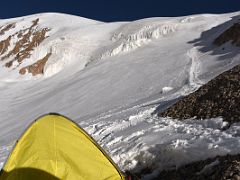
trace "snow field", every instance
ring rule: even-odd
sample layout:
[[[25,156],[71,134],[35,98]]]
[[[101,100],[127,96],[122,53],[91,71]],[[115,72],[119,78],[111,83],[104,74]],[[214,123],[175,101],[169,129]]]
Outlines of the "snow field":
[[[219,118],[204,120],[197,120],[191,119],[184,121],[156,117],[153,112],[162,110],[182,96],[189,94],[211,79],[240,62],[239,55],[225,61],[219,61],[219,55],[215,55],[210,52],[203,52],[200,46],[190,42],[200,38],[202,33],[229,20],[238,13],[218,15],[199,15],[175,18],[153,18],[130,22],[103,23],[69,15],[49,13],[8,20],[1,20],[0,24],[21,20],[23,24],[39,17],[41,26],[51,28],[49,36],[33,53],[29,61],[34,61],[47,53],[53,52],[45,67],[43,76],[34,77],[30,76],[21,76],[15,71],[11,71],[1,68],[0,73],[0,160],[0,168],[3,164],[14,143],[30,123],[39,116],[51,112],[56,112],[67,116],[82,126],[109,154],[122,170],[130,169],[136,171],[149,167],[156,171],[175,168],[187,163],[220,155],[239,153],[240,129],[239,124],[233,124],[226,132],[221,129],[228,125]],[[213,39],[207,39],[210,43]]]

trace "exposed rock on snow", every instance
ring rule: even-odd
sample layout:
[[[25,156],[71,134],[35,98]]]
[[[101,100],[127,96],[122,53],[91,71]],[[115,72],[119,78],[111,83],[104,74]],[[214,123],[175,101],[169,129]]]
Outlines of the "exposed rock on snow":
[[[43,74],[44,72],[44,68],[46,63],[51,55],[51,53],[48,53],[45,57],[39,60],[35,63],[33,64],[20,69],[19,72],[21,74],[31,73],[34,77],[35,76],[39,74]]]
[[[230,41],[233,44],[237,46],[240,46],[240,22],[238,23],[234,23],[234,25],[233,25],[225,31],[218,37],[215,39],[214,44],[218,45],[219,46],[223,45],[225,43]]]
[[[16,24],[15,23],[12,23],[8,24],[4,26],[0,26],[0,35],[4,35],[5,33],[6,32],[13,28],[15,28]]]
[[[9,33],[7,38],[0,41],[0,60],[5,62],[5,67],[14,69],[17,68],[32,55],[32,53],[36,47],[38,47],[47,37],[47,32],[51,30],[48,28],[39,28],[39,18],[37,18],[30,23],[28,27],[23,27],[15,32]],[[38,62],[23,68],[19,71],[21,75],[27,72],[29,72],[25,70],[27,69],[31,71],[28,71],[34,75],[40,74],[42,71],[42,67],[37,66]],[[18,24],[16,23],[11,23],[2,27],[0,31],[0,35],[4,35],[8,31],[15,28]],[[30,70],[30,66],[34,67],[35,71]],[[46,61],[49,58],[45,58]],[[42,62],[42,59],[38,61]],[[40,69],[37,68],[39,67]]]
[[[228,180],[226,179],[233,180],[239,180],[240,178],[240,155],[227,155],[225,156],[217,157],[197,162],[183,166],[175,170],[173,170],[165,171],[161,172],[157,178],[151,178],[154,179],[175,180],[181,180],[185,179],[190,180]]]
[[[240,64],[230,70],[226,71],[198,89],[197,91],[185,97],[168,109],[158,115],[166,118],[166,116],[178,119],[186,119],[194,117],[198,119],[204,119],[217,117],[222,116],[224,120],[230,123],[239,122],[240,120]]]

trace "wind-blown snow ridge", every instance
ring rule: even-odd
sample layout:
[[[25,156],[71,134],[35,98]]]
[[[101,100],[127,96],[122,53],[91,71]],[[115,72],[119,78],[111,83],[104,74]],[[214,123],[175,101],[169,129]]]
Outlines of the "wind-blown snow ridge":
[[[13,146],[14,145],[10,144],[9,145],[1,147],[0,148],[0,169],[1,169],[3,165],[5,160],[6,160],[6,158],[11,150]]]
[[[228,124],[220,118],[210,119],[199,121],[197,121],[190,119],[186,121],[180,121],[167,118],[160,118],[151,115],[155,108],[153,108],[148,110],[140,112],[136,115],[130,116],[129,119],[124,120],[110,121],[105,122],[101,121],[93,124],[89,124],[86,129],[93,137],[97,139],[103,147],[107,149],[115,161],[123,169],[135,169],[136,171],[143,168],[147,168],[159,170],[164,169],[175,168],[187,163],[229,153],[232,154],[238,153],[240,148],[239,139],[239,132],[240,128],[238,124],[234,124],[227,131],[221,131]]]
[[[197,49],[195,47],[191,49],[187,52],[187,55],[190,59],[191,66],[190,67],[189,76],[189,80],[190,90],[193,91],[197,90],[198,88],[204,84],[204,82],[203,82],[199,79],[199,75],[201,72],[201,65]]]

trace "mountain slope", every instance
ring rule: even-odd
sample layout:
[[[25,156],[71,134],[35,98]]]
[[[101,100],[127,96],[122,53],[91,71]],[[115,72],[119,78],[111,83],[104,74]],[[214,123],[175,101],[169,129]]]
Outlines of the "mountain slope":
[[[165,168],[177,167],[190,162],[227,153],[239,153],[239,137],[232,134],[240,129],[238,125],[233,125],[226,133],[219,130],[227,124],[220,118],[208,119],[201,123],[191,119],[183,122],[166,118],[159,118],[152,114],[156,109],[160,110],[175,102],[181,97],[191,93],[216,76],[240,63],[239,50],[230,43],[224,44],[225,49],[213,45],[214,40],[224,31],[238,21],[239,12],[229,14],[215,15],[208,14],[170,18],[152,18],[129,22],[104,23],[68,15],[49,13],[29,16],[0,21],[2,35],[0,37],[1,63],[0,76],[0,114],[0,162],[3,163],[14,142],[29,124],[40,115],[52,112],[64,114],[77,122],[97,140],[123,170],[128,169],[138,170],[147,167],[157,170]],[[12,61],[11,67],[5,65]],[[20,43],[19,49],[15,46]],[[25,34],[19,35],[23,30]],[[222,141],[216,141],[218,137]],[[10,56],[4,59],[5,55]]]

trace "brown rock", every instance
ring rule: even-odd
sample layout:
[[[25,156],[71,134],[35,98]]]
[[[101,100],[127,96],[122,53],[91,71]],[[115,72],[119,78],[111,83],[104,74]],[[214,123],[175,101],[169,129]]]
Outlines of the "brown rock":
[[[239,122],[240,120],[240,64],[230,70],[223,73],[207,83],[201,87],[195,92],[185,97],[179,101],[171,107],[164,111],[158,114],[159,116],[166,117],[171,117],[177,119],[186,119],[195,117],[198,119],[202,119],[218,117],[220,116],[224,118],[224,120],[230,123]]]
[[[240,180],[240,175],[239,177],[240,172],[239,168],[240,162],[240,155],[225,155],[227,156],[217,157],[200,161],[193,163],[180,167],[177,169],[166,171],[165,170],[159,173],[158,177],[152,179],[177,180],[181,180],[185,179],[190,180],[224,180],[228,179],[235,180]],[[218,161],[216,164],[211,166],[212,163]],[[210,168],[204,168],[207,166],[209,167],[210,164]]]
[[[38,75],[39,74],[43,74],[44,67],[46,63],[51,55],[51,53],[48,53],[45,57],[39,60],[35,63],[26,67],[23,68],[19,70],[19,73],[23,75],[27,73],[26,72],[30,73],[34,76]]]
[[[39,18],[38,18],[34,20],[30,26],[20,30],[20,31],[16,32],[8,37],[7,39],[0,41],[0,58],[1,61],[5,61],[7,59],[11,58],[11,60],[5,63],[5,67],[10,68],[12,67],[13,63],[17,65],[17,67],[25,60],[31,57],[32,51],[37,47],[47,38],[46,33],[51,29],[47,28],[38,29]],[[48,53],[44,58],[39,60],[35,63],[19,70],[19,73],[23,75],[27,73],[27,72],[31,73],[35,75],[43,73],[43,70],[44,66],[48,59],[51,53]],[[15,23],[11,23],[13,24],[7,24],[6,26],[0,27],[0,35],[4,34],[4,33],[10,29],[15,27]],[[14,46],[12,50],[8,52],[8,51],[12,37],[17,37],[18,39]]]
[[[240,46],[240,23],[236,23],[224,32],[218,37],[214,40],[214,44],[219,46],[229,41],[230,41],[235,45]]]

